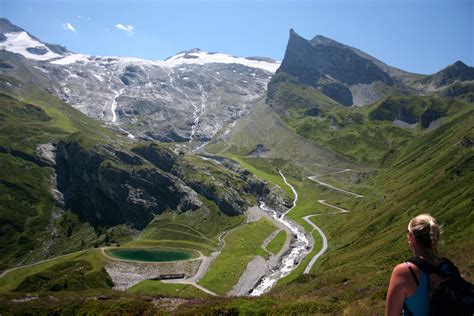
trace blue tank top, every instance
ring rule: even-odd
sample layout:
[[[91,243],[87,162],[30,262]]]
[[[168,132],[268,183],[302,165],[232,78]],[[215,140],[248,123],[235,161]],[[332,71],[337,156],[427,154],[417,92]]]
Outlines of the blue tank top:
[[[427,316],[429,313],[429,280],[428,275],[424,272],[420,270],[420,277],[419,284],[415,292],[410,296],[406,298],[404,302],[406,307],[411,312],[413,316]]]

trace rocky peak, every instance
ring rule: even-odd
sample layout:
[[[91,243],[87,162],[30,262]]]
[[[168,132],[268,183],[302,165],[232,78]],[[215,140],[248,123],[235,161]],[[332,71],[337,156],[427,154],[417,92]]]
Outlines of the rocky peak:
[[[365,97],[363,91],[373,89],[372,85],[379,82],[389,86],[394,84],[392,77],[380,65],[375,58],[353,48],[320,35],[315,36],[312,40],[306,40],[291,29],[285,55],[280,67],[277,72],[289,74],[300,82],[321,90],[327,96],[341,104],[347,106],[375,101],[371,95]],[[358,102],[354,100],[353,93],[358,94]]]
[[[448,85],[456,81],[469,81],[474,80],[474,68],[467,65],[461,61],[456,61],[455,63],[446,67],[438,72],[423,79],[420,81],[424,84],[429,84],[433,85],[438,88]]]
[[[20,32],[24,32],[25,31],[21,28],[11,23],[8,19],[2,18],[0,18],[0,33]]]
[[[309,41],[300,36],[291,28],[290,36],[284,59],[278,72],[285,72],[296,77],[302,82],[311,85],[316,86],[320,77],[324,74],[346,85],[365,84],[369,84],[375,81],[381,81],[391,86],[392,80],[389,75],[382,70],[371,60],[361,56],[348,47],[330,39],[321,36],[317,36]]]
[[[185,57],[186,59],[186,56],[190,56],[190,54],[196,54],[204,52],[199,48],[192,48],[192,49],[181,51],[173,55],[166,58],[165,61],[167,61],[174,58],[181,56]]]

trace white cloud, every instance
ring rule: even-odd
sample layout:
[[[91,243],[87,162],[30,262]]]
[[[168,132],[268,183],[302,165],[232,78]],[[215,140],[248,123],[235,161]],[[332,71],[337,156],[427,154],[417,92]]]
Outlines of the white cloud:
[[[63,28],[70,31],[75,32],[76,32],[76,31],[75,27],[70,23],[68,22],[64,24],[63,23]]]
[[[115,27],[120,30],[125,31],[129,36],[133,34],[134,28],[132,25],[125,25],[118,23],[120,24],[116,24]]]

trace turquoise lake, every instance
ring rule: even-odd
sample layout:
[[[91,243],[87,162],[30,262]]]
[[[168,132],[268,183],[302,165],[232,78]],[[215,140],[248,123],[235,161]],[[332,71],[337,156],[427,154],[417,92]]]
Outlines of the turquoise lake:
[[[190,252],[174,250],[150,249],[137,249],[118,249],[108,250],[107,253],[111,256],[118,259],[139,261],[148,262],[157,262],[176,261],[187,260],[193,258],[193,254]]]

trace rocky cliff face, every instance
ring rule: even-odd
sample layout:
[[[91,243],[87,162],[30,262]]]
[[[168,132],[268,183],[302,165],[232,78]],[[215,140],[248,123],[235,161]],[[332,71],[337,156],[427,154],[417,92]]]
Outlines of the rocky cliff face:
[[[301,37],[292,30],[290,30],[290,36],[283,61],[278,71],[282,71],[293,75],[301,80],[301,82],[311,85],[316,85],[321,75],[325,74],[344,84],[350,85],[359,84],[369,84],[375,81],[381,81],[392,85],[392,80],[388,74],[383,71],[370,60],[362,57],[356,54],[350,49],[343,46],[336,45],[331,41],[322,41],[317,37],[311,41],[309,41]]]
[[[231,216],[243,214],[248,207],[261,200],[283,211],[288,203],[280,197],[281,193],[269,188],[266,183],[254,177],[244,170],[228,170],[210,162],[202,166],[196,166],[175,154],[171,151],[154,143],[137,145],[129,150],[119,150],[103,145],[96,145],[91,148],[81,144],[79,135],[74,135],[67,141],[59,141],[56,150],[56,168],[58,189],[62,192],[66,209],[70,209],[79,215],[81,219],[95,226],[112,226],[126,223],[138,229],[145,227],[155,216],[168,209],[185,212],[204,207],[200,195],[214,202],[223,213]]]
[[[386,85],[390,86],[394,84],[394,80],[371,59],[357,53],[351,48],[321,36],[317,36],[310,41],[303,38],[290,29],[290,35],[284,58],[280,67],[277,73],[283,72],[291,75],[295,77],[302,83],[310,85],[317,88],[321,88],[324,94],[344,105],[349,106],[353,105],[351,87],[358,87],[361,85],[371,85],[375,82],[380,82]]]
[[[456,82],[465,82],[474,81],[474,67],[470,67],[465,64],[461,61],[458,61],[453,64],[448,66],[440,71],[434,74],[422,79],[417,82],[417,85],[426,91],[431,91],[440,89],[449,85]]]
[[[57,146],[56,170],[58,179],[58,188],[63,193],[66,209],[70,208],[80,215],[81,219],[95,225],[114,225],[128,223],[138,228],[143,228],[156,215],[167,209],[182,211],[194,210],[202,205],[195,191],[186,186],[181,180],[156,168],[148,168],[141,159],[124,153],[110,151],[105,148],[98,150],[87,150],[76,141],[68,142],[61,141]],[[131,156],[136,164],[129,164]]]

